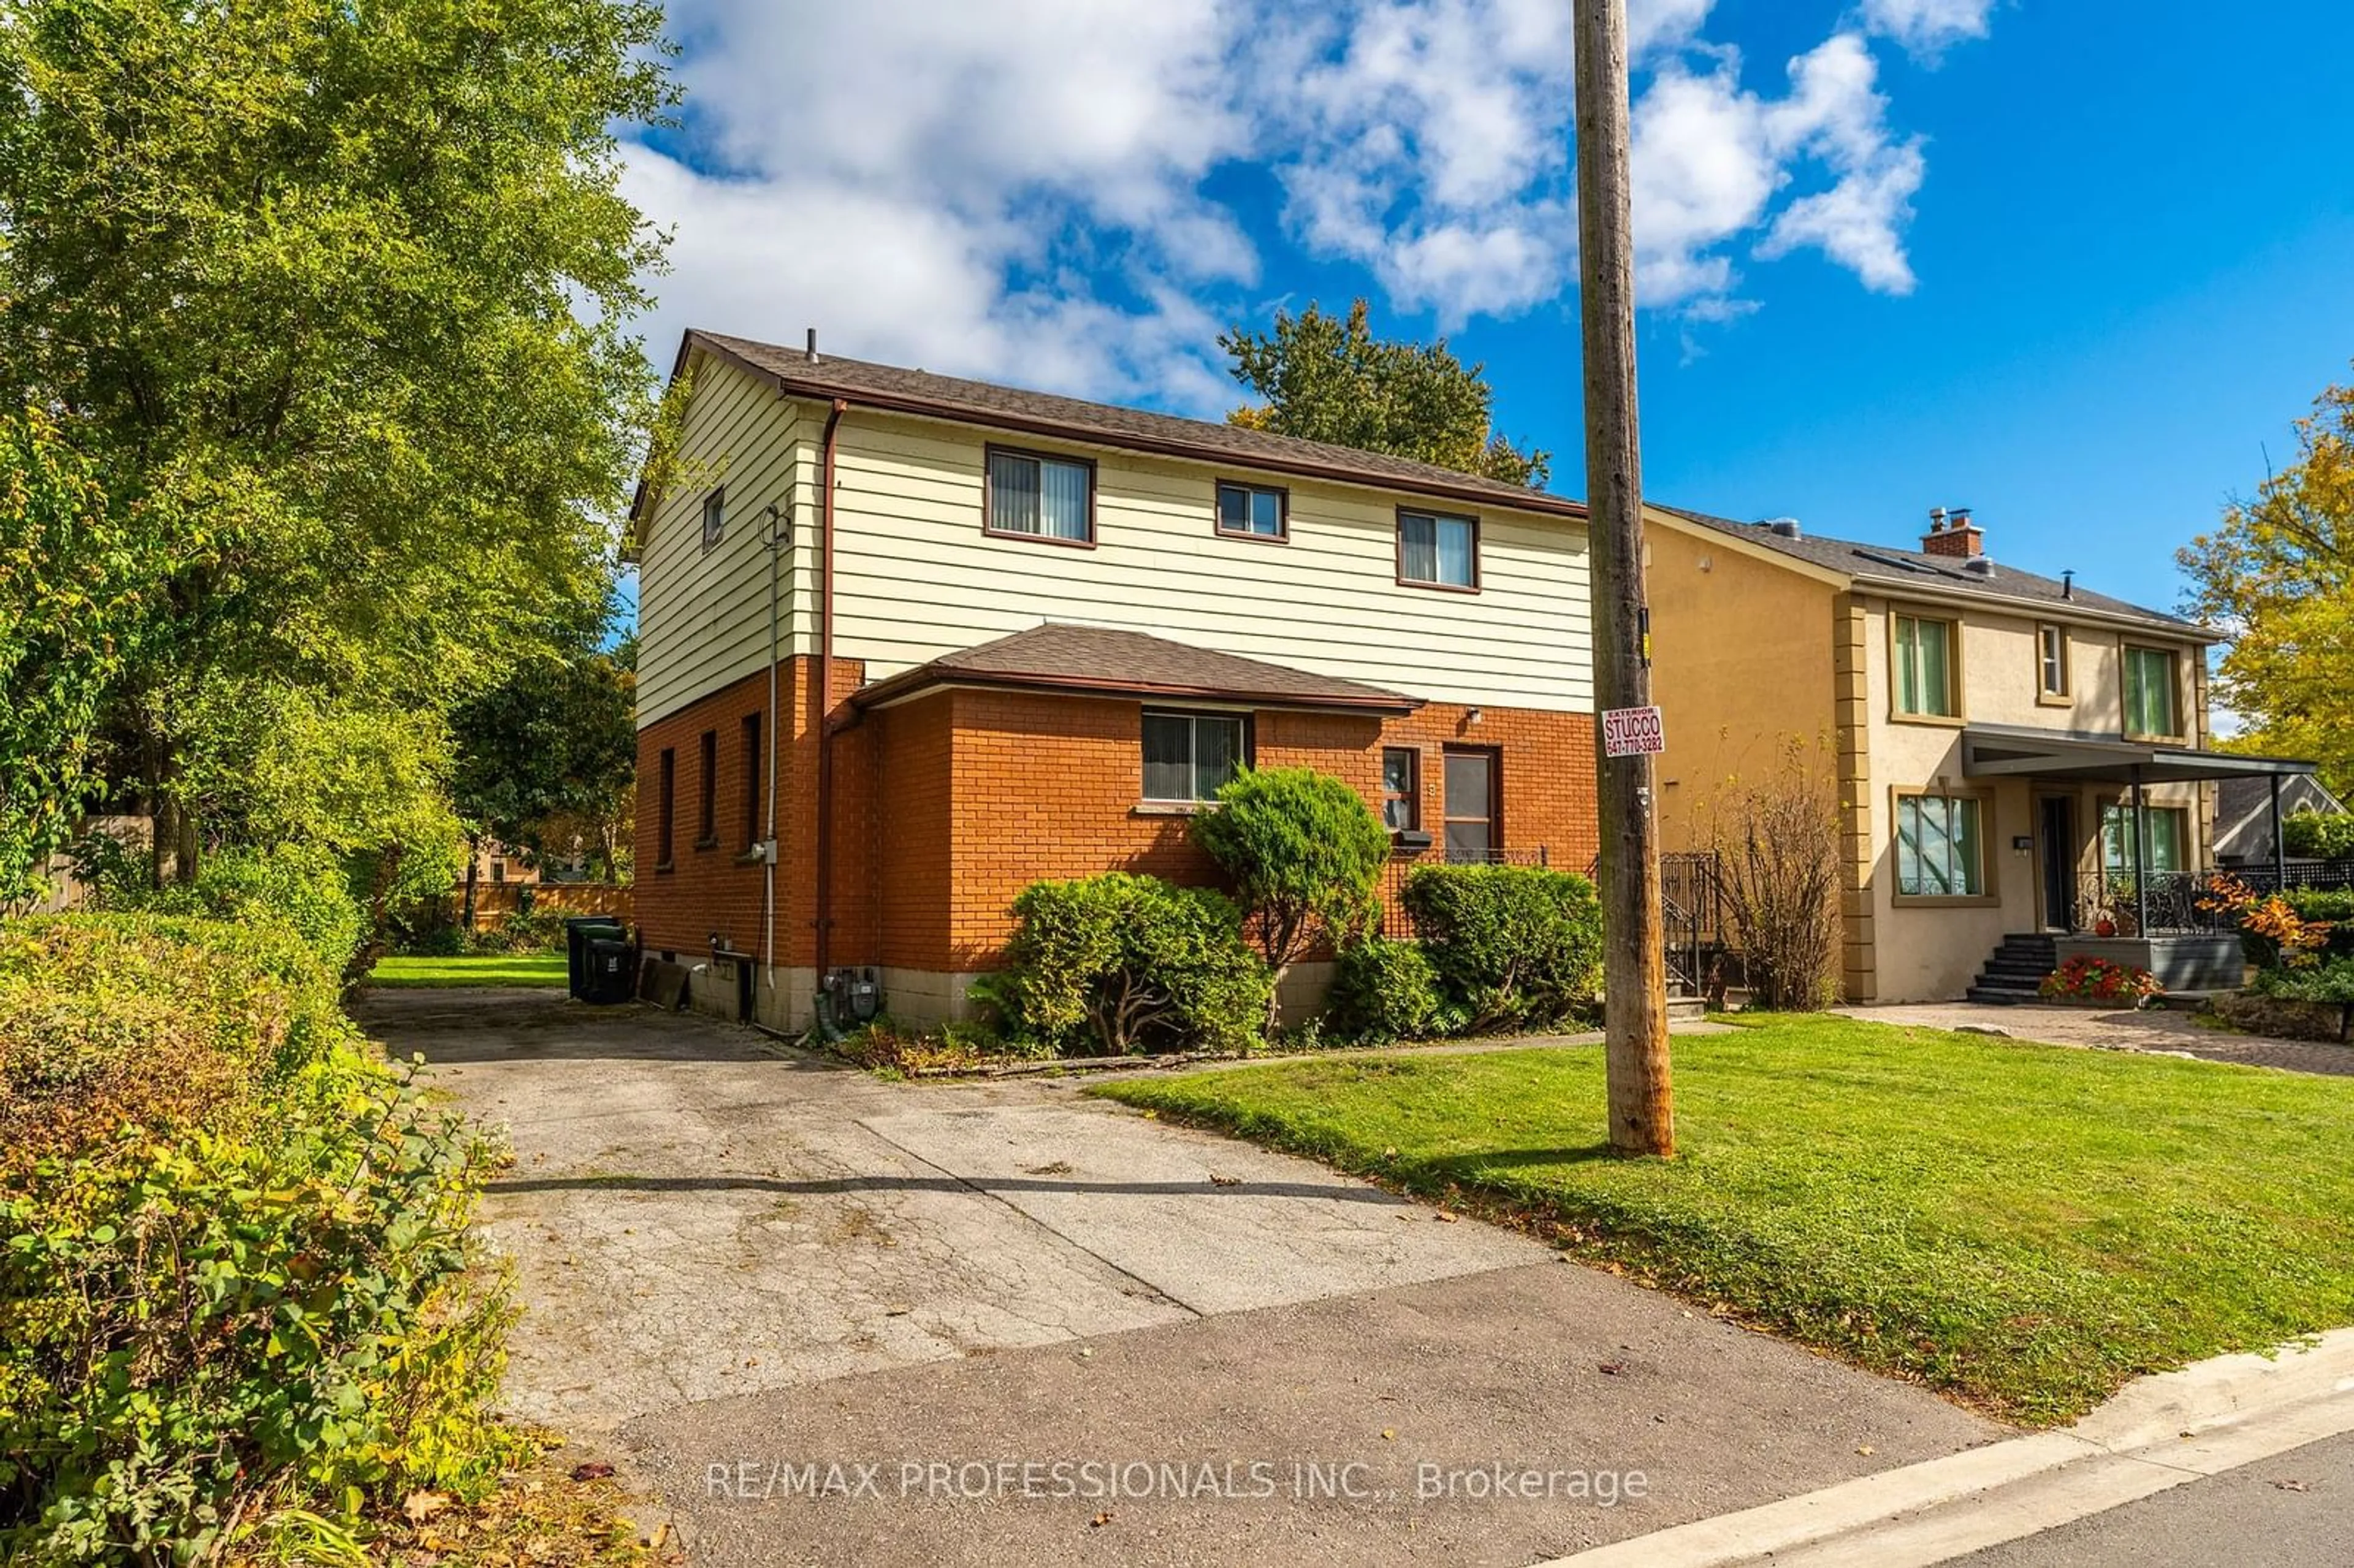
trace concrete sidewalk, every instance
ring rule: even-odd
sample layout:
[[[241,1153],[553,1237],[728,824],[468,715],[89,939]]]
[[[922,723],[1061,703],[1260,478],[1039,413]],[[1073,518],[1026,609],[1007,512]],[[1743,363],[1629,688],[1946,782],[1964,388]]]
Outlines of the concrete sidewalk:
[[[1956,1002],[1886,1004],[1839,1008],[1833,1011],[1860,1020],[1898,1026],[1996,1031],[2020,1040],[2103,1049],[2177,1054],[2221,1063],[2327,1075],[2354,1075],[2354,1046],[2232,1033],[2206,1026],[2196,1014],[2168,1009],[2114,1010],[2058,1005],[1993,1005]]]
[[[1915,1389],[1872,1378],[1575,1265],[1523,1236],[1438,1213],[1314,1164],[1153,1120],[1048,1082],[896,1086],[718,1023],[637,1009],[582,1010],[546,992],[400,992],[370,999],[363,1021],[398,1053],[420,1052],[470,1111],[512,1128],[518,1158],[486,1204],[491,1236],[515,1257],[527,1311],[515,1337],[507,1393],[514,1410],[607,1445],[669,1498],[698,1563],[1525,1562],[1984,1442],[2000,1430]],[[1053,1496],[1055,1462],[1145,1467],[1088,1494]],[[804,1496],[797,1482],[838,1462],[853,1486],[871,1465],[876,1497]],[[1496,1469],[1547,1473],[1547,1498],[1494,1498]],[[1417,1497],[1417,1478],[1453,1471],[1455,1496]]]

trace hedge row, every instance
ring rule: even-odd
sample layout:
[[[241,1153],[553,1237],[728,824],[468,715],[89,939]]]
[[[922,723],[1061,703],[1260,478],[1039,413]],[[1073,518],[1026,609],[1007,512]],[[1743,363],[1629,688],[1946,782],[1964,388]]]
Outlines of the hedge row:
[[[498,1279],[470,1269],[469,1221],[494,1153],[452,1116],[432,1110],[357,1034],[337,1006],[338,980],[307,940],[279,925],[119,915],[50,917],[0,926],[0,1561],[76,1563],[196,1561],[276,1510],[302,1509],[332,1520],[424,1488],[479,1496],[515,1449],[484,1413],[499,1375],[508,1308]]]

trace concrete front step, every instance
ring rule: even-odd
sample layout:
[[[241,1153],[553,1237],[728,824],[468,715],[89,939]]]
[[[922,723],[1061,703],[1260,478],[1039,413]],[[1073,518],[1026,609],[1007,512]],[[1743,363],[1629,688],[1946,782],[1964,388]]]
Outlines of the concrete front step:
[[[1965,991],[1966,999],[1971,1002],[1992,1005],[2021,1005],[2041,1001],[2040,991],[2032,988],[1994,987],[1975,983]]]

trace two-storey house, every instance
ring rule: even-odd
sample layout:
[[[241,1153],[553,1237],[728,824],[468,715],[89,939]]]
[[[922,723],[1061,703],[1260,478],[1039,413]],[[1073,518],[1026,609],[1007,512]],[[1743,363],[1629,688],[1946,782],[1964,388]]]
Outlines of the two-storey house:
[[[677,373],[690,377],[679,449],[684,482],[641,496],[632,519],[640,578],[638,917],[650,954],[684,969],[697,1006],[797,1029],[822,993],[847,1007],[852,986],[874,985],[894,1015],[924,1022],[960,1016],[972,977],[1001,964],[1013,896],[1032,882],[1124,868],[1209,882],[1185,821],[1240,765],[1311,765],[1348,779],[1391,828],[1401,857],[1539,858],[1583,869],[1596,845],[1585,510],[1572,501],[1383,455],[825,355],[696,332],[683,344]],[[1329,977],[1303,965],[1288,1006]]]
[[[2213,789],[2223,778],[2292,779],[2311,765],[2209,750],[2206,652],[2215,634],[2191,622],[1995,562],[1968,514],[1936,511],[1917,551],[1817,536],[1791,520],[1748,524],[1660,508],[1648,513],[1654,686],[1670,739],[1659,792],[1663,838],[1671,849],[1707,849],[1716,806],[1733,779],[1755,782],[1779,766],[1789,741],[1819,747],[1840,811],[1844,991],[1853,1001],[2020,998],[2068,951],[2094,951],[2150,968],[2174,988],[2238,983],[2237,937],[2204,929],[2197,873],[2213,866]]]

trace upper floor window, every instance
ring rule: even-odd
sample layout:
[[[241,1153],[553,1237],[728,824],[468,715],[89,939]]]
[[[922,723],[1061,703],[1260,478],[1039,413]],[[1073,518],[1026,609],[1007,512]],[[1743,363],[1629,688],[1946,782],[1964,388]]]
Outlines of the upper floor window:
[[[1214,800],[1219,789],[1248,761],[1248,722],[1246,715],[1217,712],[1191,712],[1147,709],[1142,715],[1143,800],[1153,802],[1183,803]]]
[[[1959,714],[1954,655],[1957,627],[1952,622],[1898,615],[1894,620],[1895,676],[1895,712],[1906,715],[1953,717]]]
[[[1054,457],[992,448],[988,450],[985,492],[985,532],[1071,545],[1091,545],[1095,542],[1094,514],[1096,467],[1090,460]]]
[[[2124,726],[2127,735],[2170,738],[2181,735],[2177,705],[2177,659],[2172,650],[2128,646],[2124,649]]]
[[[1475,518],[1401,510],[1398,514],[1397,571],[1400,583],[1474,591],[1479,588],[1479,526]]]
[[[1288,492],[1281,488],[1222,482],[1216,485],[1217,533],[1232,535],[1278,540],[1288,537]]]
[[[1382,752],[1383,778],[1383,823],[1395,833],[1420,831],[1419,753],[1413,747],[1386,747]]]
[[[706,552],[716,547],[723,541],[725,524],[725,503],[724,486],[713,490],[705,499],[702,511],[702,546]]]
[[[1986,892],[1981,826],[1981,802],[1976,797],[1904,796],[1897,800],[1897,892],[1907,896],[1976,897]]]
[[[2064,627],[2047,623],[2038,627],[2039,695],[2046,699],[2062,699],[2069,696],[2069,654],[2068,635]]]

